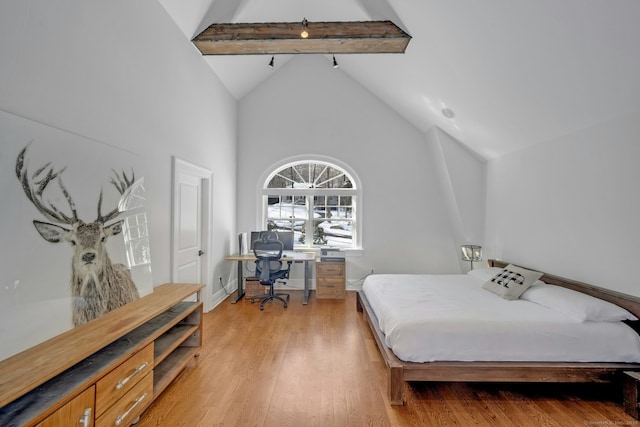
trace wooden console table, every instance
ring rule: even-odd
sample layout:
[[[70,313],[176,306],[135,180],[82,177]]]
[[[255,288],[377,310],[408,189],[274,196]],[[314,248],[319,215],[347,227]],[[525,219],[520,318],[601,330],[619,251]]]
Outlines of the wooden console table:
[[[40,427],[65,425],[98,426],[127,426],[132,424],[153,401],[178,375],[192,358],[198,354],[202,345],[202,303],[200,299],[201,284],[166,284],[155,288],[153,293],[57,336],[0,362],[0,426],[36,426]]]

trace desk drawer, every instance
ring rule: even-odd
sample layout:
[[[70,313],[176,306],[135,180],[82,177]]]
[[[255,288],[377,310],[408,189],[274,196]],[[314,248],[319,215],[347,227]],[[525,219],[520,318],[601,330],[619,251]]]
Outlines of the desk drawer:
[[[321,299],[341,299],[345,298],[345,262],[318,262],[316,265],[316,298]]]
[[[153,367],[153,342],[139,352],[132,356],[119,366],[110,372],[96,383],[96,415],[99,416],[103,413],[130,390],[148,373],[152,371]]]
[[[330,299],[341,299],[345,298],[345,282],[343,278],[321,278],[317,280],[316,294],[316,298],[321,299],[325,298]]]
[[[345,263],[341,262],[318,262],[317,265],[317,277],[344,277],[345,273]]]

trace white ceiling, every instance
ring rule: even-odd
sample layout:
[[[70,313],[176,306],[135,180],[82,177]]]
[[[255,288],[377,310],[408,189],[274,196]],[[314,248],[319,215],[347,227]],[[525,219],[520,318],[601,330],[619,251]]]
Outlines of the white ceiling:
[[[310,21],[391,20],[412,36],[406,54],[336,55],[341,70],[364,86],[423,132],[436,125],[485,158],[491,158],[537,143],[549,140],[621,116],[640,111],[640,0],[339,0],[159,0],[187,37],[191,39],[210,24],[228,22],[296,22],[305,17]],[[206,60],[235,98],[240,99],[272,74],[292,56],[277,56],[275,70],[265,67],[270,58],[259,55],[245,56],[205,56]],[[449,108],[456,114],[453,118],[443,117],[442,108]]]

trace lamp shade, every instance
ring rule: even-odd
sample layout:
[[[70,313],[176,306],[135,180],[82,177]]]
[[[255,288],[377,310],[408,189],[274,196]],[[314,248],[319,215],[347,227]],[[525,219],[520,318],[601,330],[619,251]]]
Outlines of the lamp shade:
[[[477,245],[462,245],[461,248],[462,260],[469,261],[473,262],[482,260],[482,247]]]

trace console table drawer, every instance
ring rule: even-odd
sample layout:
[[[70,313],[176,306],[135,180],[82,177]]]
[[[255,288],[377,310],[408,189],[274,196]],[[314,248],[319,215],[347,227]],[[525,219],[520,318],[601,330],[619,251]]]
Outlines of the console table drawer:
[[[96,420],[95,427],[130,426],[151,403],[153,400],[153,374],[150,370],[145,376],[140,379],[136,385],[132,388]]]
[[[130,390],[147,374],[152,371],[154,363],[153,342],[139,352],[132,356],[119,366],[110,372],[96,383],[96,416],[99,416],[107,410]]]

